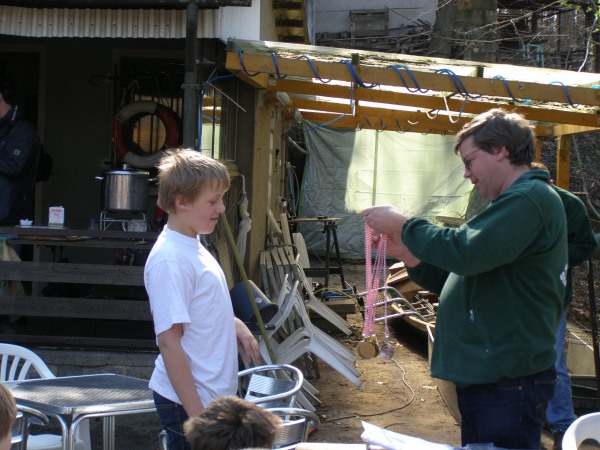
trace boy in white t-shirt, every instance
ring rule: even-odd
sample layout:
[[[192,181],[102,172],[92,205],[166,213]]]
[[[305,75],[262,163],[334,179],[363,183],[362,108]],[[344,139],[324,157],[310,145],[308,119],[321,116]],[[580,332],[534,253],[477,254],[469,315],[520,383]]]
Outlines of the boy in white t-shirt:
[[[225,166],[193,149],[180,149],[167,152],[158,165],[158,206],[169,213],[168,221],[149,255],[144,272],[145,285],[149,298],[160,353],[148,386],[154,391],[154,399],[162,427],[167,431],[167,445],[169,450],[190,450],[184,436],[183,425],[188,418],[199,414],[212,399],[225,395],[237,395],[238,343],[249,357],[259,358],[259,344],[246,326],[234,316],[226,281],[220,265],[201,243],[198,235],[212,233],[221,214],[225,211],[223,197],[229,186],[229,176]]]

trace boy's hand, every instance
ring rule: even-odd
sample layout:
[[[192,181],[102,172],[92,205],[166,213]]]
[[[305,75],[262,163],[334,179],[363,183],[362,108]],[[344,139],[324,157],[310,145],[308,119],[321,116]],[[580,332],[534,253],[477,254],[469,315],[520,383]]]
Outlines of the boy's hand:
[[[236,318],[233,320],[235,321],[236,335],[238,343],[244,351],[248,364],[252,364],[252,360],[256,361],[260,361],[259,345],[255,337],[244,323],[240,319]]]

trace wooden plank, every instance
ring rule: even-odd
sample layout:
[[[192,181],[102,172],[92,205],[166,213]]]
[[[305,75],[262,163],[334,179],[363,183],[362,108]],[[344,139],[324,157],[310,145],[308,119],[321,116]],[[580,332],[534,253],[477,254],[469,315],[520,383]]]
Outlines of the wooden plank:
[[[55,317],[116,320],[153,321],[148,301],[138,300],[99,299],[83,298],[43,297],[16,296],[0,296],[0,309],[3,314],[11,314],[23,316]]]
[[[492,108],[501,108],[516,112],[533,121],[568,124],[592,127],[600,127],[600,118],[595,111],[584,111],[557,105],[544,105],[544,107],[520,106],[516,103],[498,99],[470,99],[465,102],[461,95],[450,97],[433,93],[425,95],[398,92],[382,89],[370,89],[355,87],[353,94],[350,87],[325,84],[319,82],[282,79],[275,79],[269,83],[268,89],[295,94],[300,94],[342,99],[345,103],[322,102],[329,112],[346,113],[349,107],[350,97],[357,101],[365,101],[383,104],[380,109],[385,109],[386,103],[395,108],[399,105],[426,109],[432,111],[444,111],[448,110],[456,114],[460,111],[464,114],[480,114]],[[300,98],[292,97],[292,104],[300,109],[304,107]]]
[[[472,95],[485,95],[495,97],[508,97],[507,88],[520,99],[528,99],[549,102],[567,103],[564,86],[540,83],[522,80],[516,81],[476,77],[474,73],[477,65],[473,64],[471,68],[454,66],[450,68],[460,80],[464,89]],[[353,74],[348,68],[345,62],[336,58],[318,60],[312,59],[313,67],[322,79],[332,79],[348,82],[355,82],[354,73],[365,84],[404,87],[404,83],[396,72],[382,61],[382,65],[375,65],[377,55],[367,53],[364,58],[372,58],[365,64],[353,65]],[[434,73],[437,66],[430,58],[428,64],[417,64],[413,61],[410,68],[412,77],[404,76],[408,87],[414,89],[418,86],[412,81],[413,77],[420,89],[448,93],[457,92],[456,80],[445,73]],[[247,52],[241,56],[237,53],[227,52],[226,68],[231,71],[247,70],[249,72],[259,72],[267,74],[276,73],[272,53],[278,51],[273,47],[268,54],[251,54]],[[286,54],[282,51],[277,54],[277,67],[281,75],[314,79],[315,75],[309,64],[304,60],[298,59],[298,55]],[[571,102],[579,105],[600,106],[600,90],[587,87],[568,86],[568,91]],[[491,66],[491,64],[478,63],[480,67]],[[395,65],[404,64],[398,60]]]
[[[277,292],[281,288],[281,284],[278,282],[273,264],[271,255],[270,250],[264,250],[267,272],[269,279],[270,285],[273,292]]]
[[[278,255],[285,273],[291,276],[292,272],[291,269],[291,265],[288,256],[284,247],[278,247],[277,249]]]
[[[259,259],[260,270],[261,282],[262,288],[265,294],[269,298],[271,298],[271,287],[268,279],[267,264],[267,259],[265,254],[266,252],[264,250],[260,252]]]
[[[572,135],[563,135],[558,138],[556,176],[555,182],[558,187],[568,190],[569,188],[570,160],[571,155],[572,139]]]
[[[280,286],[282,285],[285,274],[285,269],[277,248],[274,248],[269,251],[273,260],[274,269],[277,275],[278,275],[277,279],[278,279],[277,285]]]
[[[47,345],[49,344],[79,348],[84,347],[139,349],[148,349],[156,351],[158,350],[154,339],[150,339],[104,338],[69,336],[34,335],[0,334],[0,341],[5,343],[26,344],[38,344]]]
[[[0,261],[0,279],[9,280],[66,283],[119,285],[144,286],[143,272],[144,268],[139,266],[106,265],[90,264],[60,263],[17,261]]]
[[[447,121],[442,122],[429,120],[425,122],[409,123],[408,119],[402,122],[395,118],[390,117],[386,118],[358,116],[347,115],[342,117],[332,114],[327,114],[320,112],[303,111],[302,114],[303,119],[315,121],[321,123],[328,123],[328,127],[369,129],[394,131],[403,132],[411,132],[427,134],[429,133],[454,135],[461,129]]]

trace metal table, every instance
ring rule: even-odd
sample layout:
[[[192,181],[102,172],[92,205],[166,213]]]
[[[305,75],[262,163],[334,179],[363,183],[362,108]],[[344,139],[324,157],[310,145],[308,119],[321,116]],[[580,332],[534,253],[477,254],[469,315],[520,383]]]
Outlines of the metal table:
[[[63,450],[75,450],[75,433],[82,420],[97,417],[103,417],[103,438],[105,450],[115,450],[115,416],[153,412],[155,411],[152,392],[148,387],[149,381],[115,374],[95,374],[88,375],[26,380],[6,383],[18,403],[35,408],[57,419],[61,425]]]

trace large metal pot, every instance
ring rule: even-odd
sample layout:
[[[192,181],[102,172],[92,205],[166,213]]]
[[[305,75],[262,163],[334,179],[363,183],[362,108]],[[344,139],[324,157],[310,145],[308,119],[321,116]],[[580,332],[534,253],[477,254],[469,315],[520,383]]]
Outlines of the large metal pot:
[[[149,172],[141,170],[131,170],[124,168],[125,169],[107,171],[103,177],[95,177],[102,180],[104,184],[103,193],[103,209],[106,211],[141,212],[146,212],[148,203],[149,179]]]

